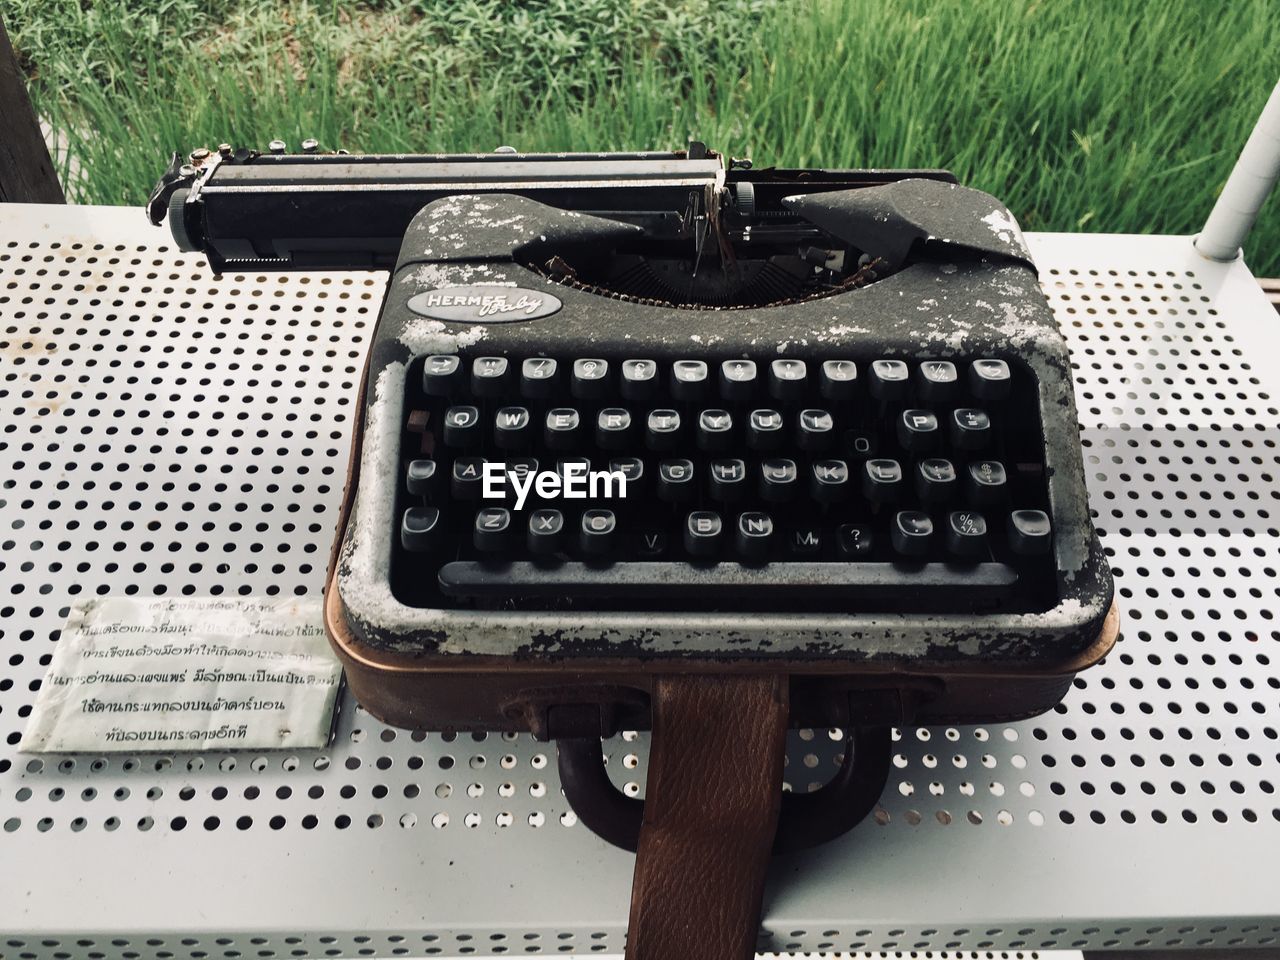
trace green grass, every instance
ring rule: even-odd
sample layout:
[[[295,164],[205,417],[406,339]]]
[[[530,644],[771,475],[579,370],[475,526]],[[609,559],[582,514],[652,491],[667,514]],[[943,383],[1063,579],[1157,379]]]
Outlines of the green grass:
[[[140,204],[171,150],[224,142],[260,146],[277,135],[294,144],[307,135],[353,151],[488,150],[502,142],[528,149],[670,148],[694,135],[733,155],[787,165],[944,166],[1005,200],[1027,229],[1189,233],[1199,226],[1276,79],[1280,7],[1264,0],[1234,2],[898,0],[544,0],[519,4],[494,0],[276,2],[249,0],[0,0],[0,9],[30,74],[36,106],[62,135],[82,174],[68,188],[78,201]],[[1265,211],[1247,252],[1257,273],[1280,270],[1280,220],[1274,200]]]

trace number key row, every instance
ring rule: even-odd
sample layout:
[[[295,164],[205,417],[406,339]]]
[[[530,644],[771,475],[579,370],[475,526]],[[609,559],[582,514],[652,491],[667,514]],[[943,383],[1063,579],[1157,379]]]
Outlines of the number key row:
[[[683,359],[671,362],[664,378],[662,365],[651,359],[630,359],[620,362],[617,390],[626,401],[656,398],[664,385],[673,399],[690,403],[708,399],[714,384],[725,401],[748,402],[760,383],[778,400],[796,400],[804,396],[811,378],[810,363],[797,358],[782,357],[763,363],[741,358],[727,359],[714,366],[703,360]],[[548,399],[555,394],[563,376],[561,363],[554,358],[534,357],[518,361],[502,356],[476,357],[468,362],[455,355],[429,355],[425,360],[422,385],[428,395],[447,397],[469,395],[488,398],[511,397],[516,390],[527,399]],[[961,382],[960,365],[950,360],[928,360],[912,364],[893,358],[872,361],[865,370],[869,393],[875,399],[889,401],[905,399],[913,386],[926,402],[943,402],[959,395]],[[578,399],[601,399],[614,389],[614,364],[604,358],[580,358],[567,363],[569,391]],[[968,364],[967,385],[970,394],[989,402],[1008,397],[1012,375],[1005,360],[979,357]],[[858,364],[848,359],[828,359],[816,364],[812,376],[821,395],[833,401],[853,398],[859,374]]]

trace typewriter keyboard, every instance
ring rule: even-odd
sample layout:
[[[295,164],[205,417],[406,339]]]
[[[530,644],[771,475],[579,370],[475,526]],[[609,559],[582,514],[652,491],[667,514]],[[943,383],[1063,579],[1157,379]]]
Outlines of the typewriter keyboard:
[[[1052,540],[1036,384],[1028,369],[991,356],[957,360],[741,358],[465,357],[420,356],[410,367],[397,499],[392,584],[399,599],[413,605],[529,608],[803,610],[1045,609],[1054,602]]]

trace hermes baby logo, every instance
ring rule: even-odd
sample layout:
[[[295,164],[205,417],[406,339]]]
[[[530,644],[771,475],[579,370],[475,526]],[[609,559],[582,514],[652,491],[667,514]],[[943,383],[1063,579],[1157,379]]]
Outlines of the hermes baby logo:
[[[418,294],[408,301],[409,308],[417,314],[444,321],[500,323],[538,319],[555,313],[563,306],[559,299],[550,294],[523,288],[494,285],[473,285],[437,289]]]

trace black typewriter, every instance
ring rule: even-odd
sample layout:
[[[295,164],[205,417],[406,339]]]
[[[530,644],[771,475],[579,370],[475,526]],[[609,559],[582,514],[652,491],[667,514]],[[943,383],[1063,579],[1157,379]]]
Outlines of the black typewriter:
[[[382,156],[218,150],[175,159],[149,205],[185,249],[203,250],[216,272],[374,267],[392,270],[366,371],[347,510],[340,533],[330,602],[348,630],[350,660],[486,670],[486,663],[584,665],[625,657],[637,664],[786,662],[793,672],[827,673],[868,664],[913,672],[1037,665],[1061,675],[1089,661],[1112,601],[1112,580],[1088,513],[1068,354],[1017,223],[1001,203],[939,171],[758,169],[694,145],[679,153],[526,155]]]

